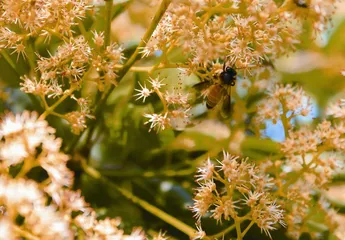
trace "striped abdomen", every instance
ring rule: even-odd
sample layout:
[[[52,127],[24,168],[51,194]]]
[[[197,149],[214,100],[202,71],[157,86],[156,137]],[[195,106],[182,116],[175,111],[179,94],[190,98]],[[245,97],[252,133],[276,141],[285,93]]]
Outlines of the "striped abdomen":
[[[206,104],[207,108],[210,109],[214,108],[219,102],[223,96],[225,89],[219,84],[215,84],[210,87],[208,91],[209,91],[207,95]]]

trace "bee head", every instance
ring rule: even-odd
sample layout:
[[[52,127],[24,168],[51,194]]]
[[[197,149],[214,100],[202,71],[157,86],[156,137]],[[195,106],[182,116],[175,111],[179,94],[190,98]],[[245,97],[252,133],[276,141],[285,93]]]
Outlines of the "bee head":
[[[235,77],[236,77],[237,73],[235,69],[231,67],[227,66],[229,67],[226,67],[226,71],[230,76]]]
[[[220,78],[223,84],[228,85],[234,86],[236,78],[237,73],[235,69],[230,67],[226,67],[222,73],[220,74]]]

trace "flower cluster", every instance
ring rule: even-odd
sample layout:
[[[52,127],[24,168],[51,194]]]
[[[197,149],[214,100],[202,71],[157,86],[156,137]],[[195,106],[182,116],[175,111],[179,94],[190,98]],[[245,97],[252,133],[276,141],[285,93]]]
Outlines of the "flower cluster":
[[[117,68],[117,64],[121,63],[124,58],[122,53],[123,49],[115,43],[113,43],[109,46],[105,47],[104,44],[104,32],[99,33],[93,32],[94,37],[93,40],[96,47],[93,51],[92,62],[92,67],[97,71],[98,75],[96,82],[100,91],[104,91],[104,89],[112,84],[117,85],[116,76]]]
[[[45,57],[39,56],[38,65],[37,69],[40,71],[40,78],[34,77],[30,78],[27,76],[22,76],[21,91],[39,96],[45,104],[46,114],[54,114],[60,116],[66,120],[71,124],[74,133],[78,134],[86,128],[86,118],[93,118],[90,111],[88,102],[83,98],[76,99],[72,93],[81,88],[82,84],[85,82],[84,77],[87,71],[89,71],[91,66],[97,71],[98,75],[94,80],[98,86],[99,91],[103,91],[105,87],[109,87],[112,84],[116,84],[116,65],[123,59],[122,52],[122,48],[114,44],[109,46],[103,51],[102,49],[104,42],[102,33],[99,34],[95,32],[94,37],[95,49],[91,48],[83,36],[69,39],[69,41],[58,47],[54,55],[50,55],[50,57]],[[63,115],[54,112],[55,107],[69,97],[76,100],[81,110],[68,113]],[[59,98],[52,106],[48,106],[47,98]]]
[[[311,114],[311,101],[302,88],[290,85],[275,84],[275,60],[297,49],[306,20],[314,34],[321,34],[329,26],[338,0],[161,0],[123,1],[115,8],[112,0],[1,0],[0,5],[0,48],[3,59],[16,71],[16,66],[9,54],[15,54],[25,61],[27,71],[20,84],[22,92],[35,95],[33,100],[41,100],[42,115],[25,111],[20,114],[8,114],[0,120],[0,236],[6,239],[73,239],[77,237],[83,239],[147,239],[141,228],[135,228],[129,236],[121,227],[121,219],[99,218],[96,211],[85,200],[80,190],[73,190],[74,172],[66,166],[70,157],[61,151],[62,140],[55,137],[55,131],[44,119],[51,114],[69,122],[74,134],[81,134],[87,127],[87,119],[94,119],[93,106],[100,122],[112,91],[128,72],[147,72],[150,77],[146,83],[141,81],[135,95],[137,101],[145,102],[153,95],[162,103],[153,105],[157,111],[144,113],[149,130],[161,131],[165,129],[185,130],[191,121],[190,95],[184,91],[185,77],[192,74],[213,85],[221,86],[219,75],[227,65],[238,72],[236,87],[232,96],[236,102],[229,127],[220,122],[207,120],[187,131],[198,131],[217,140],[218,149],[210,149],[209,154],[217,155],[223,146],[237,154],[247,153],[242,148],[248,139],[247,152],[253,153],[250,148],[262,139],[261,128],[263,123],[280,121],[284,127],[285,139],[280,143],[270,143],[280,149],[279,153],[270,155],[271,159],[261,159],[257,165],[223,151],[222,160],[212,161],[209,157],[196,176],[197,187],[192,210],[197,221],[195,236],[193,229],[176,219],[167,221],[194,239],[218,239],[231,232],[242,240],[254,224],[270,237],[273,230],[283,225],[291,238],[299,239],[304,231],[310,233],[312,238],[322,238],[322,230],[310,228],[310,223],[320,220],[335,237],[344,239],[345,227],[330,204],[325,192],[335,173],[345,165],[342,156],[345,152],[345,105],[343,100],[331,105],[326,113],[333,118],[308,127],[298,125],[297,117]],[[145,3],[151,6],[159,5],[158,10],[135,50],[123,48],[120,43],[112,42],[112,20],[120,13],[130,14],[130,8]],[[104,128],[94,125],[70,151],[81,159],[91,156],[92,143],[99,143],[94,136],[104,136]],[[177,86],[171,89],[159,75],[159,69],[176,68],[187,74],[179,78]],[[217,234],[208,236],[201,223],[206,216],[221,224],[227,222],[228,227]],[[99,28],[98,19],[91,10],[91,1],[96,7],[104,4],[105,16],[104,33]],[[197,149],[197,139],[187,138],[179,143],[185,151]],[[124,194],[146,210],[152,209],[149,204]],[[66,109],[60,106],[66,99],[75,105]],[[252,128],[254,118],[253,141],[245,136]],[[261,102],[257,102],[268,88],[267,97]],[[89,176],[91,167],[83,165],[83,169]],[[167,239],[160,232],[154,239]],[[154,55],[153,66],[146,65]],[[200,94],[209,97],[211,89]],[[183,52],[179,58],[174,57],[177,51]],[[33,177],[38,171],[40,180]],[[125,62],[125,54],[129,55],[129,60]],[[143,59],[137,63],[140,53]]]
[[[259,65],[266,55],[274,58],[295,49],[294,45],[299,42],[298,37],[300,33],[300,27],[293,23],[293,19],[287,14],[272,0],[248,1],[206,1],[174,1],[170,6],[165,16],[151,38],[146,47],[142,50],[143,56],[147,56],[151,54],[156,50],[166,51],[174,45],[182,48],[184,51],[189,53],[189,59],[191,66],[197,67],[201,64],[205,66],[215,60],[224,58],[224,56],[228,56],[232,64],[238,67],[247,67]]]
[[[7,239],[17,239],[20,235],[20,229],[30,229],[31,235],[45,239],[72,239],[72,233],[69,228],[67,221],[64,221],[63,214],[59,213],[53,204],[49,205],[47,203],[48,200],[43,191],[40,191],[39,185],[33,181],[21,179],[16,180],[3,176],[0,179],[1,192],[0,195],[0,204],[4,207],[5,211],[0,218],[3,226],[1,230],[1,236]],[[15,224],[15,220],[18,216],[22,216],[24,219],[24,223],[19,226]]]
[[[22,54],[24,57],[26,54],[25,49],[26,43],[30,37],[42,36],[49,39],[54,35],[59,37],[72,36],[73,34],[71,27],[77,24],[77,21],[85,17],[87,11],[90,9],[89,0],[83,0],[79,1],[71,0],[53,1],[37,0],[33,1],[21,0],[5,0],[0,2],[0,22],[4,23],[0,27],[1,38],[0,36],[0,48],[13,48],[13,53]]]
[[[274,193],[277,198],[277,202],[283,206],[285,211],[284,218],[287,228],[287,235],[294,239],[299,239],[304,232],[308,232],[313,238],[322,238],[322,234],[325,228],[333,232],[337,232],[337,236],[342,237],[344,226],[339,216],[332,207],[329,202],[325,197],[323,190],[326,190],[330,182],[332,173],[336,170],[335,165],[341,162],[333,154],[329,155],[320,149],[318,153],[320,156],[322,151],[323,157],[318,158],[318,156],[310,154],[308,157],[309,163],[302,163],[305,159],[304,155],[300,155],[300,160],[297,164],[294,160],[289,157],[283,160],[275,161],[265,161],[260,164],[261,171],[272,174],[272,183],[275,187],[276,191]],[[311,221],[317,224],[322,224],[323,228],[313,228],[310,224]],[[318,212],[318,218],[315,218],[315,212]],[[337,239],[343,239],[341,237]]]
[[[94,70],[99,74],[92,81],[96,82],[100,91],[116,83],[117,64],[123,59],[122,48],[115,43],[105,46],[103,33],[94,32],[93,40],[85,31],[81,30],[82,34],[77,35],[74,28],[77,24],[82,30],[84,27],[82,21],[91,8],[90,0],[75,1],[77,0],[49,1],[6,0],[0,2],[0,20],[1,24],[0,31],[0,48],[4,48],[5,54],[7,49],[11,49],[12,53],[17,53],[18,57],[21,55],[28,60],[31,70],[30,74],[22,76],[21,91],[39,96],[46,110],[42,117],[52,114],[59,116],[70,122],[74,133],[79,133],[86,127],[84,119],[90,117],[90,110],[84,111],[76,111],[61,114],[54,111],[58,105],[83,86],[88,76],[86,73]],[[37,52],[36,43],[50,43],[53,35],[58,44],[56,49],[43,56]],[[56,99],[54,104],[50,105],[48,99]],[[80,107],[85,109],[85,105]]]
[[[275,123],[282,118],[285,118],[288,129],[290,129],[290,120],[297,116],[307,116],[311,111],[311,103],[309,98],[301,87],[294,87],[289,84],[285,86],[279,84],[273,86],[268,92],[268,97],[258,104],[257,111],[257,121],[262,122],[265,120],[271,120]]]
[[[24,161],[24,164],[20,173],[19,174],[23,176],[34,166],[40,165],[48,174],[54,184],[60,186],[71,186],[73,177],[72,172],[65,166],[68,159],[68,157],[58,151],[61,145],[61,140],[54,137],[55,129],[49,127],[46,121],[37,120],[37,114],[35,113],[24,112],[23,114],[19,115],[8,114],[3,121],[0,128],[0,136],[1,140],[0,145],[1,171],[3,172],[10,167],[20,164]]]
[[[83,36],[76,38],[71,38],[57,49],[54,55],[49,56],[48,58],[40,56],[37,62],[38,66],[37,68],[40,72],[42,81],[56,81],[60,80],[60,83],[67,79],[71,82],[78,83],[81,79],[85,72],[86,64],[88,64],[91,53],[91,49],[89,45]]]
[[[343,162],[337,153],[343,153],[345,148],[345,139],[343,135],[345,128],[345,122],[340,122],[337,124],[333,124],[329,121],[325,120],[316,126],[314,130],[306,127],[296,130],[291,129],[288,134],[288,136],[281,145],[281,150],[289,161],[287,165],[298,171],[302,169],[302,171],[306,179],[318,187],[321,188],[330,181],[334,173],[343,167]]]
[[[30,36],[34,36],[40,34],[42,34],[48,37],[55,34],[59,34],[71,36],[73,33],[71,27],[76,24],[77,19],[85,18],[86,11],[90,8],[89,4],[90,0],[77,0],[79,1],[71,0],[53,1],[37,0],[33,1],[21,0],[5,0],[0,3],[1,22],[2,21],[8,24],[16,24],[22,31]]]
[[[21,83],[22,87],[21,90],[25,92],[37,95],[43,97],[48,96],[49,98],[54,97],[59,97],[71,94],[69,90],[63,91],[67,84],[74,90],[80,87],[80,81],[85,72],[86,64],[88,64],[91,51],[91,49],[83,36],[75,39],[71,38],[68,43],[59,46],[55,54],[47,58],[40,56],[37,62],[37,68],[40,73],[40,79],[35,78],[31,79],[26,76],[22,77],[23,82]]]
[[[298,116],[305,116],[309,114],[311,110],[310,100],[302,89],[288,85],[276,85],[269,93],[267,98],[258,106],[257,117],[257,121],[271,120],[275,123],[281,120],[285,131],[285,139],[280,145],[283,158],[277,161],[266,160],[262,162],[260,166],[263,172],[270,173],[277,191],[275,193],[279,198],[279,204],[284,205],[285,215],[285,221],[287,224],[287,234],[294,239],[298,239],[304,232],[308,232],[314,237],[320,237],[322,232],[311,228],[308,224],[309,221],[316,221],[313,218],[313,211],[318,211],[324,217],[322,223],[326,225],[325,227],[337,231],[341,231],[341,225],[333,223],[327,216],[333,209],[324,198],[324,194],[320,193],[320,201],[314,201],[316,193],[327,189],[334,175],[345,165],[340,155],[344,153],[344,141],[343,134],[345,130],[344,126],[342,111],[343,107],[341,101],[333,105],[329,108],[327,113],[341,121],[333,122],[325,120],[315,126],[316,127],[292,125],[292,119]]]
[[[328,107],[326,113],[334,118],[344,120],[345,118],[345,99],[341,99],[335,103],[331,103]]]
[[[276,229],[279,224],[284,225],[284,212],[280,206],[276,203],[276,199],[269,193],[272,189],[272,179],[260,172],[259,169],[245,159],[239,160],[238,157],[232,156],[228,153],[224,152],[223,159],[215,165],[209,158],[203,167],[199,168],[197,178],[199,186],[196,190],[192,211],[194,212],[199,224],[201,224],[201,218],[209,212],[211,213],[210,217],[221,223],[224,220],[233,222],[236,227],[237,233],[242,235],[237,237],[241,239],[253,224],[255,224],[270,237],[270,232]],[[240,222],[251,221],[246,230],[240,228]]]
[[[5,239],[16,239],[22,237],[33,239],[73,239],[77,231],[79,236],[83,236],[87,239],[146,239],[142,230],[136,228],[130,235],[126,235],[123,230],[119,229],[120,220],[107,218],[102,220],[98,220],[95,211],[85,201],[80,192],[71,190],[73,182],[73,173],[67,168],[66,164],[69,157],[60,151],[62,141],[54,136],[55,130],[49,126],[45,120],[39,120],[36,113],[25,112],[17,115],[9,114],[2,119],[0,126],[0,204],[1,208],[0,219],[0,236]],[[32,169],[39,167],[47,173],[47,178],[41,182],[36,182],[25,177]],[[12,174],[14,167],[19,167],[20,172]],[[18,221],[19,216],[22,220]]]
[[[95,119],[93,115],[91,115],[91,111],[89,107],[90,104],[88,99],[82,98],[75,98],[72,94],[71,98],[75,100],[79,106],[79,111],[73,111],[68,113],[63,116],[62,117],[68,121],[70,123],[72,131],[74,134],[79,135],[83,130],[87,128],[86,121],[87,118],[91,119]]]
[[[311,1],[303,0],[295,0],[293,1],[285,1],[287,2],[283,7],[287,10],[287,14],[292,18],[296,18],[297,20],[302,21],[306,19],[311,22],[315,35],[321,33],[328,28],[330,24],[331,18],[334,13],[338,2],[341,2],[338,0],[309,0]]]
[[[325,29],[329,23],[335,7],[333,6],[337,1],[333,0],[321,1],[316,0],[310,1],[285,1],[281,3],[271,0],[218,1],[208,0],[196,1],[177,0],[172,2],[150,39],[141,51],[143,58],[157,54],[162,55],[161,62],[156,64],[159,68],[174,66],[184,69],[185,73],[197,75],[202,81],[212,78],[218,74],[224,63],[239,70],[250,85],[252,89],[261,90],[267,87],[269,81],[262,74],[267,68],[267,63],[271,63],[276,59],[289,53],[295,51],[306,20],[311,21],[314,31],[319,33]],[[304,116],[310,112],[309,99],[305,99],[303,90],[287,85],[285,91],[289,92],[291,96],[286,99],[279,99],[288,103],[287,109],[281,109],[281,104],[277,100],[265,103],[263,108],[259,107],[262,119],[255,119],[261,122],[265,119],[271,119],[274,123],[280,117],[280,111],[289,112],[286,123],[290,124],[289,120],[300,113]],[[167,57],[174,48],[181,48],[183,52],[187,53],[185,63],[171,63]],[[166,120],[164,116],[157,114],[151,117],[153,122]],[[272,90],[276,96],[285,92],[279,92],[278,88],[284,88],[279,86]],[[270,109],[279,109],[274,112]],[[298,106],[298,111],[293,107]]]
[[[188,94],[183,93],[181,86],[168,91],[163,92],[161,88],[165,85],[162,80],[158,78],[150,78],[149,82],[152,88],[148,88],[146,84],[142,85],[140,84],[141,89],[134,89],[139,93],[135,94],[138,100],[142,99],[145,103],[146,98],[150,96],[152,93],[156,93],[160,99],[162,103],[164,108],[162,112],[158,114],[154,113],[152,114],[148,113],[143,116],[150,119],[145,123],[150,123],[150,130],[154,129],[158,132],[167,128],[167,127],[171,127],[177,130],[181,130],[185,128],[187,124],[189,124],[191,115],[189,111],[190,111]]]
[[[293,89],[289,86],[277,88],[266,101],[266,103],[275,102],[275,109],[267,110],[274,114],[268,115],[275,119],[282,119],[286,133],[285,140],[280,144],[281,148],[281,152],[284,157],[280,160],[274,162],[270,160],[263,161],[261,165],[262,171],[272,174],[273,182],[277,189],[276,193],[279,198],[279,203],[284,206],[286,212],[285,217],[285,221],[287,224],[287,234],[294,239],[299,239],[303,232],[307,232],[316,238],[322,237],[322,230],[314,229],[308,225],[308,221],[315,221],[313,212],[318,211],[323,218],[322,222],[326,228],[338,233],[337,235],[341,236],[343,226],[337,217],[330,218],[328,214],[332,213],[337,216],[325,197],[323,191],[327,189],[334,175],[343,169],[344,165],[344,161],[341,155],[344,153],[344,136],[345,126],[343,121],[342,108],[342,101],[332,105],[328,110],[328,114],[334,117],[338,122],[325,120],[315,126],[301,126],[297,129],[290,124],[291,117],[297,116],[309,111],[309,104],[304,105],[306,98],[301,90]],[[315,200],[315,195],[318,195],[319,200]],[[261,107],[266,108],[263,104]]]

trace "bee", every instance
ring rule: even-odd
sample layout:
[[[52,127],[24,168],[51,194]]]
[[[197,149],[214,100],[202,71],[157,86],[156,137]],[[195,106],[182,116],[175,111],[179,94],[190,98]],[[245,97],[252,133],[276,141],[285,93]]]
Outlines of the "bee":
[[[231,102],[231,87],[235,86],[236,81],[237,73],[234,67],[226,66],[226,62],[223,65],[223,71],[217,76],[212,80],[206,80],[193,86],[197,89],[203,89],[204,94],[206,99],[206,106],[208,109],[212,109],[219,106],[222,118],[228,118],[230,114],[232,109]]]

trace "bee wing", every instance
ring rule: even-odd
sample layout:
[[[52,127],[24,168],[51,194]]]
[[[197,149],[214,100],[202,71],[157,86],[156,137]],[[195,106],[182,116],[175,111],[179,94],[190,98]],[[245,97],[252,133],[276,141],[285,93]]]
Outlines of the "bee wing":
[[[205,81],[198,83],[193,86],[193,87],[196,91],[200,93],[200,94],[197,98],[201,97],[202,98],[205,100],[205,96],[206,97],[209,90],[209,88],[212,84],[212,83],[208,81]]]
[[[211,86],[213,84],[209,81],[203,81],[198,83],[194,85],[193,84],[193,88],[194,88],[199,91],[201,91]]]
[[[224,89],[222,98],[221,102],[222,100],[221,116],[225,119],[229,118],[231,114],[232,109],[231,100],[231,88],[230,86],[226,88],[222,88]]]

